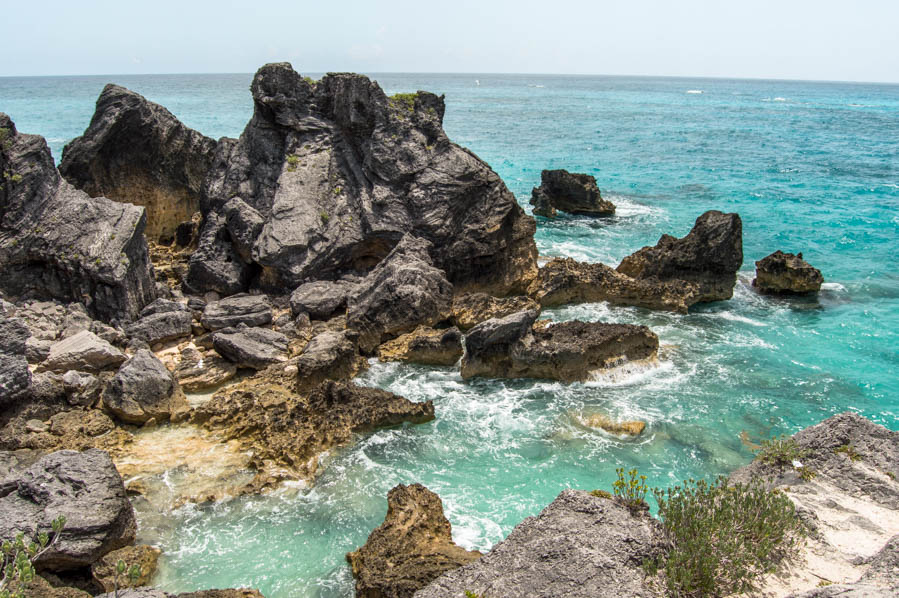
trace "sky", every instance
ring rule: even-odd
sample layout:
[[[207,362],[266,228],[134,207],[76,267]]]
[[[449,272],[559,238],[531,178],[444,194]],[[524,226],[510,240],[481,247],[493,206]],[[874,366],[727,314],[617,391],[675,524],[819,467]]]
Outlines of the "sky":
[[[446,0],[439,2],[396,0],[333,0],[301,1],[155,0],[149,3],[130,0],[2,0],[3,33],[0,37],[0,76],[174,73],[253,72],[264,63],[287,60],[300,72],[353,71],[369,73],[392,72],[533,73],[681,76],[899,82],[899,0],[614,0]]]

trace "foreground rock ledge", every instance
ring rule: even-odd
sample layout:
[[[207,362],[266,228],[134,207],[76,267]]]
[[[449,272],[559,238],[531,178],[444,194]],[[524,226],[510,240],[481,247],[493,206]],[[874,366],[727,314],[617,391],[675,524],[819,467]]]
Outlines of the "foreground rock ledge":
[[[365,545],[356,551],[346,554],[356,581],[356,596],[368,598],[410,598],[417,591],[447,571],[458,568],[479,558],[481,552],[464,550],[452,541],[451,525],[444,515],[442,502],[438,496],[420,484],[395,486],[388,494],[388,510],[383,523],[371,533]]]

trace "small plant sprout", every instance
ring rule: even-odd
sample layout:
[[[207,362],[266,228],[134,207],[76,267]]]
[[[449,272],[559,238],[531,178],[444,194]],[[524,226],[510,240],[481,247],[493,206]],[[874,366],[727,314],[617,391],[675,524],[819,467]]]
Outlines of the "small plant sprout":
[[[295,154],[289,154],[286,159],[288,164],[287,171],[291,172],[295,171],[299,162],[299,157]]]
[[[141,570],[139,565],[132,565],[129,567],[125,561],[120,559],[116,562],[115,574],[113,580],[115,598],[118,598],[120,588],[119,583],[119,579],[126,575],[130,586],[135,586],[141,575]]]
[[[639,475],[637,469],[628,470],[626,478],[624,468],[617,468],[616,471],[618,478],[613,484],[613,489],[615,497],[619,498],[628,508],[635,511],[647,508],[647,504],[645,498],[648,488],[645,482],[647,478],[645,475]]]
[[[327,224],[330,218],[329,213],[328,215],[327,211],[322,210],[320,213],[320,217],[323,223]]]
[[[39,532],[34,539],[26,543],[24,533],[18,532],[13,539],[4,540],[0,546],[0,558],[2,566],[0,570],[0,598],[25,598],[28,587],[37,574],[34,564],[40,556],[47,552],[57,542],[66,522],[65,516],[61,516],[51,522],[52,536],[45,532]]]
[[[835,453],[840,454],[840,453],[844,454],[852,461],[858,461],[862,459],[861,455],[856,452],[855,447],[851,444],[845,444],[835,449]]]

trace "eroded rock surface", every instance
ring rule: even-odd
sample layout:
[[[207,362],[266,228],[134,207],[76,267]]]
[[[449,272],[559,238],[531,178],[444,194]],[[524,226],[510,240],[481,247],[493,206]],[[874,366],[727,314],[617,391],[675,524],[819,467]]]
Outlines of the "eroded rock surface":
[[[47,358],[38,369],[43,371],[64,372],[71,370],[89,372],[97,372],[110,369],[115,369],[126,360],[125,354],[114,346],[87,330],[83,330],[70,337],[66,338],[51,345]]]
[[[563,170],[542,170],[541,175],[541,185],[533,189],[530,202],[534,207],[534,214],[552,218],[556,217],[558,210],[572,214],[577,214],[597,216],[608,216],[614,214],[615,208],[613,203],[602,198],[595,179],[592,175],[573,173]]]
[[[188,409],[186,400],[179,385],[168,370],[152,352],[141,349],[125,362],[106,387],[103,396],[103,407],[124,423],[143,424],[152,418],[160,421],[183,418]]]
[[[464,550],[453,542],[450,523],[444,515],[442,502],[438,496],[420,484],[397,485],[388,494],[388,510],[383,523],[370,534],[364,546],[346,555],[356,581],[356,596],[387,598],[411,598],[414,593],[444,573],[474,561],[481,556],[481,552]]]
[[[795,255],[778,250],[772,254],[756,262],[756,276],[752,283],[753,287],[766,294],[800,294],[813,293],[819,291],[823,282],[823,277],[820,270],[812,266],[802,258],[802,254]]]
[[[415,330],[383,344],[378,349],[378,358],[382,361],[399,361],[430,365],[454,365],[463,355],[462,335],[458,328],[454,327],[446,329],[434,329],[427,327],[420,327]]]
[[[161,553],[159,549],[146,545],[136,545],[122,548],[111,552],[103,556],[91,566],[91,573],[94,579],[105,592],[113,592],[117,585],[120,590],[130,587],[147,586],[156,571],[158,559]],[[133,566],[137,566],[141,573],[133,581],[128,574],[120,575],[116,583],[116,565],[119,559],[125,561],[129,569]]]
[[[13,402],[19,400],[28,393],[32,383],[32,377],[26,358],[26,342],[30,335],[28,328],[18,319],[10,318],[0,315],[0,409],[4,408]]]
[[[356,283],[345,281],[314,281],[300,286],[291,294],[290,301],[291,309],[294,316],[298,316],[303,313],[307,313],[311,319],[326,320],[345,310],[348,297],[353,294],[356,288]]]
[[[540,311],[540,305],[534,300],[526,296],[515,296],[500,298],[492,296],[486,293],[465,293],[454,296],[452,306],[452,317],[453,321],[459,329],[465,331],[488,319],[499,318],[518,312],[528,310]]]
[[[296,367],[296,383],[299,388],[311,388],[326,380],[347,380],[367,368],[367,361],[359,355],[353,332],[325,330],[313,337],[306,345],[300,355],[289,362]]]
[[[219,330],[212,335],[212,340],[215,350],[223,357],[233,362],[238,367],[257,369],[263,369],[272,364],[287,361],[288,339],[284,334],[265,328],[250,327],[241,324],[234,328],[227,328]]]
[[[203,311],[201,321],[204,327],[210,330],[218,330],[224,328],[235,327],[241,324],[252,327],[268,325],[272,320],[272,310],[271,305],[267,297],[263,295],[238,294],[208,304]]]

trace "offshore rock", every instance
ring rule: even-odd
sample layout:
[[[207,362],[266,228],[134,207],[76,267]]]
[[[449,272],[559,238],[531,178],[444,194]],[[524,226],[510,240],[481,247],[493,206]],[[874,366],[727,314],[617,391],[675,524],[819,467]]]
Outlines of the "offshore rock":
[[[540,305],[531,298],[524,296],[515,296],[499,298],[483,293],[464,293],[454,296],[452,306],[452,320],[461,330],[465,331],[486,320],[493,318],[501,318],[520,311],[533,310],[540,311]]]
[[[402,485],[393,488],[388,494],[388,510],[383,523],[370,534],[364,546],[346,555],[356,581],[355,587],[357,596],[375,598],[411,598],[414,593],[444,573],[481,558],[481,552],[464,550],[453,542],[450,522],[446,519],[440,497],[420,484]]]
[[[760,292],[767,294],[802,294],[818,292],[823,282],[823,277],[820,270],[816,269],[803,259],[802,254],[795,255],[778,250],[772,254],[756,262],[756,277],[751,284]]]
[[[447,329],[437,330],[427,327],[419,327],[413,331],[383,344],[378,349],[378,357],[380,361],[399,361],[415,363],[426,365],[441,365],[448,366],[453,365],[463,356],[462,335],[458,328],[454,327]]]
[[[314,281],[299,286],[290,296],[291,311],[294,316],[298,316],[303,313],[307,313],[311,319],[326,320],[345,310],[348,297],[353,294],[357,286],[355,282],[343,281]]]
[[[731,299],[736,281],[736,274],[743,262],[742,239],[742,221],[737,213],[726,214],[712,209],[699,216],[689,234],[680,239],[664,234],[654,247],[645,247],[622,260],[616,271],[638,280],[656,282],[683,281],[698,285],[698,294],[693,302],[704,302]]]
[[[264,65],[251,83],[255,112],[239,140],[226,139],[219,142],[200,205],[205,219],[198,250],[192,258],[188,286],[197,292],[243,290],[251,283],[270,289],[294,288],[307,281],[339,278],[346,272],[364,273],[384,258],[406,232],[432,242],[435,263],[458,288],[478,288],[502,294],[522,288],[536,271],[535,224],[496,174],[472,153],[450,142],[443,130],[444,99],[424,91],[388,99],[378,84],[363,76],[343,73],[326,75],[320,82],[310,84],[286,63]],[[227,231],[225,204],[237,196],[263,218],[263,228],[253,242],[250,260],[242,258],[246,244],[236,248]]]
[[[503,318],[486,321],[472,329],[466,337],[466,353],[462,361],[462,378],[478,376],[504,378],[542,378],[559,380],[565,382],[586,381],[594,370],[612,367],[626,361],[650,359],[656,356],[659,338],[644,326],[574,321],[558,323],[542,327],[533,327],[537,315],[535,311],[526,311]]]
[[[162,420],[177,419],[184,416],[189,409],[181,388],[168,370],[152,352],[141,348],[123,365],[108,384],[103,394],[103,407],[124,423],[142,424],[151,419]]]
[[[267,473],[278,478],[312,479],[318,469],[318,458],[324,451],[348,443],[356,434],[403,423],[422,423],[434,419],[433,402],[415,403],[381,389],[361,387],[351,383],[324,381],[304,397],[287,387],[257,379],[250,379],[215,395],[211,400],[193,411],[192,422],[220,433],[227,439],[238,439],[247,450],[253,450],[252,463],[262,475]]]
[[[347,328],[360,332],[359,347],[363,353],[369,354],[382,342],[411,331],[420,325],[431,326],[450,318],[453,288],[447,280],[443,271],[433,266],[428,252],[432,246],[428,241],[406,235],[396,246],[385,259],[374,268],[358,286],[356,292],[349,298],[347,313]]]
[[[118,349],[89,331],[84,330],[53,344],[50,348],[48,358],[39,366],[38,371],[66,372],[72,370],[87,372],[97,372],[109,369],[115,369],[126,360],[126,356]]]
[[[143,208],[118,203],[102,197],[92,198],[68,184],[60,176],[45,140],[41,136],[20,134],[7,115],[0,113],[0,172],[4,173],[4,181],[0,182],[0,282],[0,289],[13,297],[28,294],[68,301],[82,301],[91,316],[105,322],[134,320],[143,306],[155,298],[156,292],[144,232],[146,217]]]
[[[166,109],[125,88],[110,84],[105,87],[98,99],[92,120],[82,136],[75,139],[65,146],[59,170],[69,183],[93,197],[102,196],[121,202],[145,206],[147,215],[147,236],[152,240],[172,240],[178,225],[189,220],[198,209],[202,186],[214,155],[216,142],[185,126]]]
[[[571,173],[565,170],[543,170],[541,174],[541,185],[533,189],[530,202],[534,207],[534,214],[552,218],[557,215],[557,210],[573,214],[577,214],[597,216],[606,216],[613,215],[615,211],[614,204],[602,198],[595,179],[592,175]]]
[[[505,598],[593,598],[601,596],[612,596],[624,598],[645,598],[659,596],[658,592],[645,584],[646,576],[641,566],[643,560],[658,555],[664,547],[659,523],[649,515],[635,514],[614,500],[597,497],[583,491],[565,490],[536,517],[529,517],[516,526],[507,538],[482,557],[470,564],[446,573],[415,594],[415,598],[443,598],[449,596],[464,596],[467,590],[481,596],[501,596]]]
[[[237,326],[242,323],[248,326],[263,326],[272,322],[272,309],[267,297],[263,295],[237,294],[221,300],[210,303],[205,307],[201,320],[203,326],[210,330],[217,330]]]
[[[0,410],[27,395],[32,383],[32,377],[26,358],[26,342],[30,335],[29,330],[21,320],[0,315]]]
[[[226,328],[213,333],[212,340],[215,350],[223,357],[231,361],[241,368],[263,369],[274,363],[287,361],[288,339],[284,334],[269,329],[259,328],[250,328],[243,323],[234,328]]]
[[[33,536],[37,530],[50,532],[50,521],[61,515],[66,516],[66,524],[57,543],[37,561],[40,567],[52,570],[62,570],[88,566],[110,551],[129,545],[134,541],[136,530],[134,513],[126,494],[122,480],[107,453],[94,449],[80,453],[73,451],[59,451],[43,457],[27,469],[0,482],[0,537],[11,538],[17,529]]]

